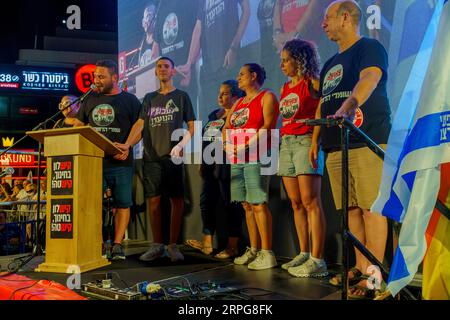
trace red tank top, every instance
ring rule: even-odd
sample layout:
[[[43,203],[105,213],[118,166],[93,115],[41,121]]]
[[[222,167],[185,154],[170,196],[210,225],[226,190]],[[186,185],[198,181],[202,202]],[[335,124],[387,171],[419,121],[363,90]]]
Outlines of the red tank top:
[[[282,126],[280,130],[281,136],[286,135],[303,135],[312,133],[314,127],[307,126],[302,122],[298,121],[304,119],[314,119],[317,108],[320,99],[312,97],[309,88],[309,84],[307,80],[303,80],[291,88],[289,86],[291,82],[285,83],[281,97],[280,106],[280,111],[282,118]]]
[[[310,0],[282,0],[280,10],[281,8],[281,21],[284,33],[291,32],[296,30],[297,25],[302,18],[306,11],[308,7]]]
[[[236,107],[230,117],[230,124],[229,139],[236,147],[240,145],[245,144],[255,135],[264,124],[264,120],[262,100],[265,94],[269,90],[263,90],[249,102],[244,102],[245,97],[238,100]],[[246,152],[245,157],[245,162],[255,162],[259,160],[259,154],[257,148],[251,148],[250,152]],[[270,130],[267,134],[267,141],[258,141],[258,146],[267,145],[267,150],[270,150]],[[279,114],[278,103],[273,107],[277,110],[274,119],[271,130],[276,128],[276,120]],[[243,163],[241,160],[234,156],[229,156],[231,163]]]

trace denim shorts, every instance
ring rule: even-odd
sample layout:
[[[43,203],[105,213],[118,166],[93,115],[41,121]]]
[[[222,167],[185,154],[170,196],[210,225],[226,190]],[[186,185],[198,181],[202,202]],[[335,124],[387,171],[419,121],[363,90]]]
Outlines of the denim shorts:
[[[268,193],[270,178],[270,176],[265,175],[261,175],[262,163],[249,163],[245,164],[231,164],[231,202],[247,202],[250,204],[259,204],[268,203]]]
[[[281,142],[278,175],[286,177],[296,177],[300,175],[323,175],[324,167],[324,152],[319,149],[317,164],[317,169],[314,169],[309,162],[309,152],[311,145],[312,138],[311,135],[283,135]]]
[[[120,208],[128,208],[133,205],[132,194],[133,167],[114,167],[110,168],[103,168],[103,192],[105,192],[107,188],[110,188],[113,196],[115,207]]]

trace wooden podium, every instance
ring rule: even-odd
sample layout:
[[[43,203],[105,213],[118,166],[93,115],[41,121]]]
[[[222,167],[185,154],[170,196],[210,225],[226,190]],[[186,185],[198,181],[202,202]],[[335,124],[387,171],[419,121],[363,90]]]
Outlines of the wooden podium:
[[[44,153],[47,158],[47,195],[46,218],[46,247],[45,262],[39,265],[35,271],[40,272],[70,273],[77,272],[86,272],[110,264],[102,255],[102,162],[104,155],[113,155],[122,152],[105,137],[89,126],[83,127],[56,129],[28,132],[26,134],[44,144]]]

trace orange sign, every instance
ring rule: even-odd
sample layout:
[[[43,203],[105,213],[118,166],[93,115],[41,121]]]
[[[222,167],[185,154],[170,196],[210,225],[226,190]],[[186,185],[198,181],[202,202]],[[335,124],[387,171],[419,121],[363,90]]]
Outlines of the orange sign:
[[[3,154],[0,158],[0,166],[13,166],[11,167],[20,166],[33,166],[35,163],[35,156],[31,154],[12,154],[6,153],[8,154]],[[21,150],[19,151],[28,152],[32,152],[35,150]]]

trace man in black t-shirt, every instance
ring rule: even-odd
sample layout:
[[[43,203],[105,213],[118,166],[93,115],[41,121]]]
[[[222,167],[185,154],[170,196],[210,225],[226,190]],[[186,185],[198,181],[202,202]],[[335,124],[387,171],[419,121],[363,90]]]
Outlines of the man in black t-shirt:
[[[361,9],[355,1],[333,1],[326,11],[322,26],[329,39],[339,45],[339,52],[325,63],[320,78],[320,87],[321,99],[316,118],[346,118],[354,121],[355,125],[382,147],[386,144],[391,126],[390,117],[390,109],[386,89],[388,65],[387,52],[377,40],[360,37]],[[383,162],[357,137],[351,136],[350,140],[349,163],[349,222],[350,230],[359,240],[379,261],[383,262],[387,236],[387,219],[369,211],[377,196],[381,178]],[[319,132],[322,148],[328,153],[327,166],[334,198],[337,209],[341,209],[341,175],[340,128],[323,126],[322,128],[316,127],[313,136],[313,143],[310,154],[311,162],[315,162],[317,158]],[[349,289],[349,298],[366,298],[373,294],[367,285],[367,280],[363,279],[353,288]],[[363,274],[369,273],[371,263],[355,249],[356,259],[356,269]],[[349,271],[349,279],[356,278],[358,271]],[[340,278],[335,278],[332,282],[338,282]]]
[[[180,234],[184,204],[184,191],[183,164],[175,164],[172,158],[183,158],[183,149],[194,134],[194,125],[195,117],[190,99],[187,93],[176,88],[173,84],[173,78],[175,70],[173,61],[167,57],[161,57],[156,63],[156,75],[160,82],[160,90],[147,94],[144,99],[140,115],[125,143],[116,145],[125,151],[137,143],[143,135],[144,145],[144,186],[145,196],[148,200],[148,205],[154,242],[148,251],[139,258],[144,261],[151,261],[165,255],[166,251],[163,241],[161,218],[161,196],[166,195],[170,198],[171,206],[171,217],[170,238],[167,253],[173,262],[185,259],[176,245]],[[183,128],[183,122],[188,124],[188,132],[183,135],[181,141],[172,141],[172,133]]]
[[[97,62],[94,77],[97,92],[88,96],[81,105],[74,126],[81,126],[88,124],[113,142],[124,143],[129,134],[133,125],[139,116],[140,102],[134,95],[121,91],[118,87],[118,70],[116,62],[107,60]],[[105,156],[103,163],[103,184],[104,192],[108,186],[112,191],[116,206],[115,226],[114,245],[111,251],[111,259],[116,260],[124,260],[125,256],[121,244],[128,226],[130,215],[130,208],[132,204],[132,187],[133,165],[132,155],[127,152],[125,154],[113,157]]]

